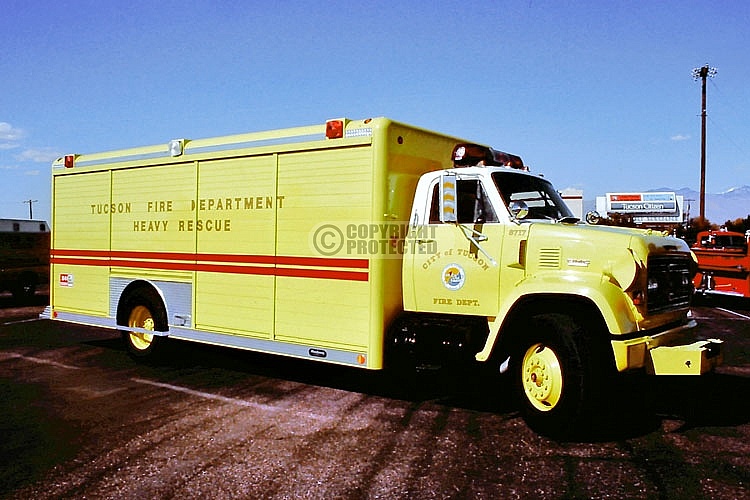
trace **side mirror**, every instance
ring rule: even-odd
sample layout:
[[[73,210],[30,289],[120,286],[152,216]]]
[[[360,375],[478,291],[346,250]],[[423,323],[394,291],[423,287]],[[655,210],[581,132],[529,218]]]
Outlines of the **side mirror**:
[[[521,220],[527,217],[529,213],[528,205],[523,201],[512,201],[509,206],[510,214],[516,219]]]
[[[600,222],[602,218],[600,214],[598,212],[594,211],[590,211],[586,213],[585,219],[588,224],[592,225],[596,225]]]

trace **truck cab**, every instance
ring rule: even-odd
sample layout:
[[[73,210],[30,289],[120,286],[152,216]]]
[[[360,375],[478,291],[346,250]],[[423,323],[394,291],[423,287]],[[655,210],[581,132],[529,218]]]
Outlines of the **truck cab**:
[[[421,312],[452,313],[495,316],[502,302],[502,298],[524,275],[525,248],[531,221],[542,221],[571,224],[577,222],[550,182],[523,169],[520,158],[505,154],[493,163],[506,162],[509,166],[485,165],[482,159],[475,166],[464,145],[458,151],[462,158],[458,165],[467,165],[448,172],[433,172],[422,176],[417,187],[411,221],[416,226],[428,224],[430,239],[417,238],[413,245],[415,249],[405,267],[407,278],[404,293],[406,308]],[[434,242],[440,242],[435,252],[427,251]],[[474,154],[483,152],[480,147]]]
[[[703,374],[721,362],[720,341],[690,339],[695,323],[689,313],[696,264],[685,242],[655,231],[584,224],[574,217],[548,179],[532,174],[519,157],[474,144],[460,144],[453,151],[454,168],[422,175],[418,183],[411,212],[407,248],[413,249],[403,260],[404,310],[418,320],[399,322],[394,344],[408,347],[414,357],[437,355],[446,346],[466,348],[476,361],[487,362],[502,372],[511,371],[523,401],[526,420],[538,428],[574,421],[590,413],[592,402],[606,393],[609,374],[642,369],[654,374]],[[441,331],[452,331],[449,337],[441,337]]]

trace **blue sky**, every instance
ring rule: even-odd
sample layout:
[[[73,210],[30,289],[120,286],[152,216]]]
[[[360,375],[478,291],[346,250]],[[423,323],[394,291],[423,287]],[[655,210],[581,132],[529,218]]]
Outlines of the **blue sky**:
[[[700,180],[700,83],[693,80],[691,70],[707,63],[719,71],[708,83],[707,193],[716,193],[750,182],[750,3],[743,1],[610,1],[516,0],[478,1],[194,1],[67,1],[5,0],[0,9],[0,217],[28,218],[28,200],[34,200],[34,218],[50,219],[50,162],[64,153],[86,153],[162,143],[177,137],[198,138],[325,122],[327,118],[383,116],[483,143],[522,156],[534,171],[543,173],[559,188],[582,188],[586,200],[608,192],[689,187],[697,190]],[[738,207],[737,217],[746,217],[750,207]]]

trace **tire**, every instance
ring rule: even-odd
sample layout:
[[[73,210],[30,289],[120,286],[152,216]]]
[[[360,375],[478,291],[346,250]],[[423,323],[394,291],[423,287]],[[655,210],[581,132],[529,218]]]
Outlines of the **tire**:
[[[138,288],[128,295],[123,304],[123,313],[121,320],[126,326],[155,331],[167,331],[166,313],[159,294],[151,288]],[[166,339],[164,336],[139,332],[121,331],[130,354],[139,358],[152,357],[160,351]]]
[[[600,408],[600,396],[605,383],[609,377],[604,353],[595,348],[590,333],[571,317],[565,314],[542,314],[531,318],[531,329],[517,345],[513,363],[513,375],[522,415],[529,426],[540,434],[556,438],[573,438],[592,430],[589,426]]]
[[[12,294],[15,300],[20,301],[27,301],[33,298],[35,295],[37,284],[36,276],[29,274],[25,274],[20,276],[17,283],[12,290]]]

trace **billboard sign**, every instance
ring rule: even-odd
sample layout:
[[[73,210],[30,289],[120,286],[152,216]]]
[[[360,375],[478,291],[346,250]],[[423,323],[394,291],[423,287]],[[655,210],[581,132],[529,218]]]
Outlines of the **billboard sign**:
[[[639,215],[676,214],[679,212],[677,198],[674,192],[647,192],[643,193],[606,193],[606,209],[607,213],[615,213]]]

